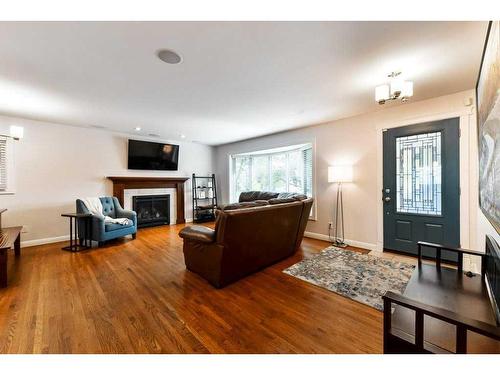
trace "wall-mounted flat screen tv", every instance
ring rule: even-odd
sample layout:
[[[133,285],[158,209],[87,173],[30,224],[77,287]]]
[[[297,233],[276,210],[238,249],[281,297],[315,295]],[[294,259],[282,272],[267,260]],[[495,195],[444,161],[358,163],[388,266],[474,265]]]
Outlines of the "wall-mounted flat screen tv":
[[[178,166],[179,146],[177,145],[142,141],[129,139],[128,148],[128,169],[143,170],[178,170]]]

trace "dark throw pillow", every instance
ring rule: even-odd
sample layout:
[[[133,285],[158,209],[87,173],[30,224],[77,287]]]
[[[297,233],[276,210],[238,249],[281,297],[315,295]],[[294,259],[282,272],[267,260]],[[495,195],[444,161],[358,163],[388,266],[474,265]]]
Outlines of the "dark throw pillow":
[[[264,206],[268,205],[268,201],[262,200],[256,200],[258,201],[234,203],[230,204],[229,204],[223,207],[223,211],[227,211],[232,210],[247,208],[255,207]]]
[[[291,198],[275,198],[271,199],[268,201],[270,205],[280,204],[284,203],[288,203],[297,201],[296,199],[289,197]]]
[[[307,199],[307,196],[303,194],[296,193],[282,192],[283,193],[279,193],[277,197],[279,199],[286,199],[291,198],[291,199],[299,201]]]
[[[248,192],[244,192],[240,193],[239,200],[240,203],[245,202],[250,202],[260,200],[264,200],[266,201],[270,199],[278,197],[278,193],[271,192],[255,191],[246,191]]]

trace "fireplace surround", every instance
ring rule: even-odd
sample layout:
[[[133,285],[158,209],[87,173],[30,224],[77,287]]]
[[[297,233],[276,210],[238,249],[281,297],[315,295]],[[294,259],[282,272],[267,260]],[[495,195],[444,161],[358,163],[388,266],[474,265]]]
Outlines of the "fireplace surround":
[[[185,213],[184,184],[188,178],[186,177],[132,177],[110,176],[106,177],[113,182],[113,195],[117,197],[121,205],[124,206],[124,189],[139,189],[162,188],[176,188],[176,224],[185,223]]]

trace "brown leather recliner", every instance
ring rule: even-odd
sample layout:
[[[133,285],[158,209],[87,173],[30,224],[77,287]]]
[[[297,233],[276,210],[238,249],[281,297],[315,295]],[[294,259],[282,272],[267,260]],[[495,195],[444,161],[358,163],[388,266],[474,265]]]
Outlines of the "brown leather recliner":
[[[219,212],[216,223],[215,229],[195,225],[183,228],[179,234],[184,240],[183,250],[187,269],[200,275],[217,288],[223,287],[246,276],[294,254],[301,244],[313,202],[312,197],[304,200],[258,207],[246,208]]]

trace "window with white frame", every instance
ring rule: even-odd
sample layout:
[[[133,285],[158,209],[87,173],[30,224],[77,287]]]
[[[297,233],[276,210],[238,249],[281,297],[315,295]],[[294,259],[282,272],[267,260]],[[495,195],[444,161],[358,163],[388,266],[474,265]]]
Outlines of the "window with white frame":
[[[261,151],[242,154],[232,155],[230,160],[231,166],[231,201],[237,201],[241,192],[254,190],[255,191],[290,192],[302,193],[312,198],[313,195],[313,154],[312,143],[277,148]]]

